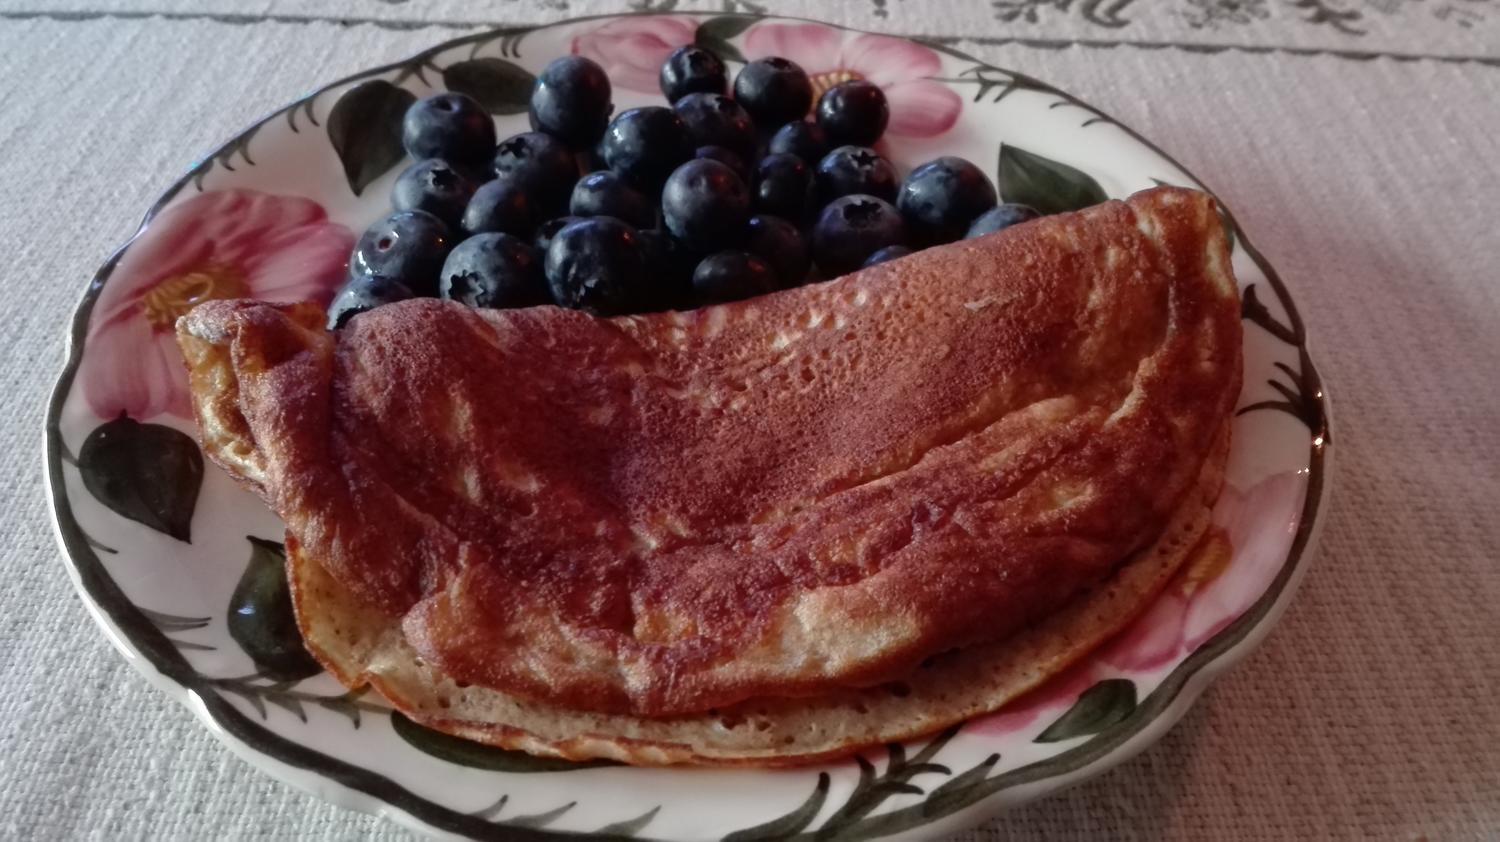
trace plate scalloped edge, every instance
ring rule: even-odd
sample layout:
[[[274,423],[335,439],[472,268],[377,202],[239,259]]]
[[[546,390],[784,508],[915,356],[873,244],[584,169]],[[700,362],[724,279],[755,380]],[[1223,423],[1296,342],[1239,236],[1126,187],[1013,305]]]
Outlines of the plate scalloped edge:
[[[501,28],[447,41],[400,61],[357,73],[321,87],[271,113],[227,141],[181,177],[151,206],[135,235],[107,260],[90,282],[72,318],[64,367],[48,404],[44,440],[45,476],[54,527],[72,582],[113,644],[150,682],[187,707],[236,754],[278,778],[339,805],[386,816],[413,830],[479,837],[554,839],[588,837],[592,834],[522,828],[461,813],[415,795],[391,779],[298,744],[253,721],[220,695],[123,593],[104,568],[78,524],[65,491],[63,464],[68,460],[59,429],[60,416],[81,361],[90,313],[101,289],[124,253],[159,213],[184,187],[238,149],[266,122],[303,107],[327,91],[421,62],[455,46],[598,19],[631,17],[627,15],[600,15],[533,27]],[[1263,273],[1291,323],[1281,326],[1247,295],[1246,317],[1297,349],[1309,412],[1303,419],[1311,430],[1306,493],[1289,552],[1270,587],[1246,612],[1187,657],[1126,718],[1091,739],[1054,756],[992,777],[978,776],[938,811],[904,808],[876,816],[883,819],[905,810],[910,816],[882,824],[880,836],[920,827],[926,832],[950,831],[994,815],[1007,805],[992,796],[1005,790],[1014,804],[1086,779],[1139,753],[1174,725],[1213,679],[1239,661],[1265,637],[1294,594],[1322,526],[1318,514],[1329,498],[1332,449],[1329,399],[1311,359],[1301,318],[1280,278],[1226,211],[1227,222],[1246,252]],[[1101,111],[1056,88],[1025,75],[990,65],[947,46],[917,41],[933,49],[1023,82],[1027,88],[1056,95],[1111,123],[1173,165],[1206,191],[1208,187],[1154,144]],[[734,15],[742,18],[796,20],[778,16]]]

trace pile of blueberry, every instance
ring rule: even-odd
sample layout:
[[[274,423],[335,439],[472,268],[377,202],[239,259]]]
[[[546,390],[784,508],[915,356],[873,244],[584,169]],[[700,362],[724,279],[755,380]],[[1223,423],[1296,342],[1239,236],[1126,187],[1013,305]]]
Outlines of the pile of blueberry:
[[[944,157],[922,164],[901,180],[891,162],[873,149],[890,119],[881,88],[860,79],[837,84],[816,100],[809,76],[797,64],[775,57],[749,62],[734,78],[732,98],[725,64],[711,52],[689,45],[674,52],[661,68],[660,83],[670,106],[632,108],[612,117],[611,83],[600,65],[576,55],[553,60],[537,78],[528,109],[532,130],[497,142],[494,123],[477,101],[459,93],[443,93],[416,102],[404,116],[403,143],[415,162],[400,175],[391,194],[394,212],[364,232],[350,259],[350,279],[331,305],[329,327],[338,328],[356,313],[415,296],[442,297],[474,307],[505,308],[551,303],[605,316],[665,310],[736,300],[841,274],[908,254],[914,249],[989,233],[1038,216],[1029,206],[997,203],[996,189],[980,169],[962,158]]]

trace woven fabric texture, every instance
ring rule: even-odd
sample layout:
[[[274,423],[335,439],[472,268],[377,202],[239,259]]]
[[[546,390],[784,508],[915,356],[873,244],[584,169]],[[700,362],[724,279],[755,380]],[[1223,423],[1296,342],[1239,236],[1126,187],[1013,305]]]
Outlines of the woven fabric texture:
[[[1214,685],[1170,735],[1135,759],[1084,785],[1009,813],[955,840],[1166,839],[1482,839],[1500,833],[1500,389],[1500,274],[1494,259],[1500,168],[1500,3],[1482,0],[1041,0],[952,4],[935,0],[761,1],[753,7],[883,31],[937,37],[1002,66],[1018,68],[1080,95],[1152,138],[1212,184],[1285,277],[1302,309],[1334,406],[1334,492],[1320,549],[1292,607],[1258,652]],[[0,676],[0,837],[22,839],[408,839],[396,825],[321,802],[261,774],[218,744],[190,713],[151,687],[112,648],[73,592],[49,525],[41,468],[42,412],[62,360],[66,321],[89,276],[131,234],[154,197],[199,156],[255,118],[316,85],[482,26],[535,22],[642,6],[620,0],[322,0],[300,4],[275,0],[5,0],[0,3],[0,216],[0,485],[6,503],[0,525]]]

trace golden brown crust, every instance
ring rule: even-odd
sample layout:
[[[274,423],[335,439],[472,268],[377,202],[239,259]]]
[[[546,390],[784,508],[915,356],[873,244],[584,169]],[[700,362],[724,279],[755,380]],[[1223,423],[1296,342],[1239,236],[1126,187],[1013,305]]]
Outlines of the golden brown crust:
[[[309,346],[322,346],[320,356],[325,359],[331,356],[331,340],[322,334],[326,316],[322,308],[312,303],[298,303],[267,311],[251,300],[227,301],[198,315],[181,317],[177,336],[187,366],[201,442],[207,455],[225,470],[260,495],[266,497],[265,458],[256,443],[252,429],[243,412],[242,389],[266,368],[265,359],[280,359],[275,348],[291,346],[294,352]],[[241,344],[242,355],[237,358],[228,353],[229,323],[252,319],[264,325],[264,339],[257,345]],[[260,404],[274,397],[274,393],[244,403]]]
[[[259,484],[296,539],[360,603],[383,611],[421,658],[454,679],[571,710],[670,716],[768,695],[812,695],[901,676],[935,653],[1004,637],[1052,613],[1156,538],[1190,491],[1239,390],[1240,340],[1237,296],[1212,199],[1196,192],[1166,188],[972,241],[941,247],[823,284],[689,313],[602,320],[554,308],[479,313],[430,299],[389,306],[357,318],[336,342],[293,326],[280,307],[225,302],[201,306],[182,321],[182,334],[224,349],[238,378],[238,410],[264,468]],[[212,384],[199,412],[214,411]]]
[[[818,697],[753,699],[715,711],[667,719],[584,713],[531,704],[487,688],[464,687],[417,657],[394,623],[358,603],[289,537],[288,567],[300,627],[311,652],[349,688],[371,685],[407,716],[429,728],[502,748],[579,761],[603,758],[640,765],[790,766],[828,760],[868,746],[921,737],[997,709],[1069,667],[1140,614],[1178,570],[1196,564],[1196,557],[1223,549],[1208,537],[1209,507],[1219,491],[1228,444],[1228,427],[1204,466],[1197,485],[1154,544],[1125,563],[1110,578],[1039,623],[1009,638],[937,657],[897,685],[838,690]]]

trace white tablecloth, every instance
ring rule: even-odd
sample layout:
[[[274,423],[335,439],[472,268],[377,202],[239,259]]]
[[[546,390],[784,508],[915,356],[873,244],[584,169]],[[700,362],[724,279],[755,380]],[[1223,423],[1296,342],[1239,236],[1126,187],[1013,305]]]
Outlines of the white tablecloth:
[[[1046,0],[960,4],[931,0],[759,1],[753,6],[890,32],[940,37],[988,60],[1042,77],[1102,107],[1164,146],[1220,191],[1294,290],[1335,403],[1335,490],[1321,549],[1290,612],[1259,652],[1212,688],[1171,735],[1137,759],[1079,788],[1013,812],[957,839],[1488,839],[1500,832],[1500,350],[1500,3],[1489,0]],[[617,0],[323,0],[299,4],[274,0],[2,0],[0,13],[0,455],[5,511],[0,527],[0,676],[0,835],[9,838],[405,838],[401,829],[303,796],[232,757],[183,709],[152,689],[110,647],[70,587],[48,524],[39,452],[45,396],[62,362],[64,327],[81,287],[174,176],[247,122],[315,85],[476,28],[642,6]]]

